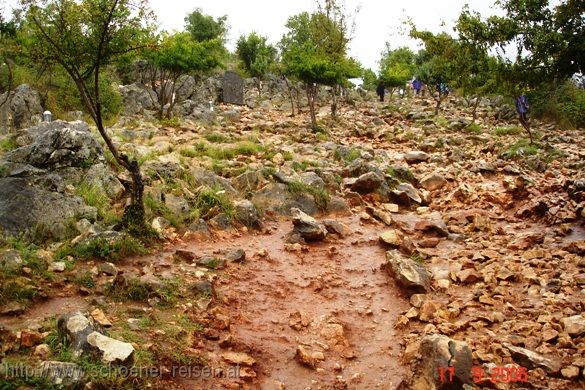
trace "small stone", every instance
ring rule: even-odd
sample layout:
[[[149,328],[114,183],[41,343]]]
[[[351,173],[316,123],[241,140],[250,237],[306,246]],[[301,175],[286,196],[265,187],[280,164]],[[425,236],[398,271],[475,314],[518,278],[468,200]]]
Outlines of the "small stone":
[[[569,366],[561,370],[561,372],[562,376],[568,379],[573,379],[578,377],[579,375],[579,368],[572,365]]]
[[[581,315],[575,315],[577,316],[568,317],[561,319],[560,322],[563,327],[564,331],[570,335],[570,336],[577,337],[585,333],[585,318]]]
[[[317,361],[313,356],[313,355],[306,350],[303,346],[299,345],[298,345],[296,350],[296,354],[295,357],[297,361],[303,365],[313,369],[317,368],[316,367]]]
[[[458,271],[456,275],[458,280],[463,283],[470,284],[468,283],[473,283],[481,279],[481,275],[474,269],[465,269],[465,270]]]
[[[292,220],[294,227],[294,231],[300,234],[302,238],[308,241],[316,241],[323,240],[327,235],[327,230],[324,224],[318,221],[297,208],[292,208],[291,211],[292,216]]]
[[[249,355],[245,353],[239,352],[224,352],[221,356],[226,362],[233,364],[237,364],[247,366],[252,366],[256,364],[256,360]]]
[[[107,328],[112,326],[112,324],[105,314],[101,309],[97,308],[90,313],[92,317],[96,322],[102,326]]]
[[[401,232],[397,230],[389,230],[380,234],[379,238],[382,243],[386,244],[391,246],[398,247],[402,244],[403,237]]]
[[[40,344],[35,347],[33,355],[38,358],[42,360],[46,360],[49,357],[50,353],[50,347],[46,344]]]
[[[42,334],[36,331],[22,330],[20,338],[21,346],[26,348],[30,348],[42,342],[43,338]]]
[[[113,339],[102,334],[94,331],[87,336],[87,343],[99,351],[100,350],[102,362],[107,363],[118,363],[122,364],[131,362],[134,352],[134,348],[132,344]]]
[[[425,294],[415,294],[410,297],[410,304],[416,308],[420,308],[423,303],[424,303],[426,296]]]
[[[194,252],[185,250],[176,250],[174,254],[175,259],[187,262],[191,262],[197,258],[197,256]]]
[[[427,161],[429,158],[428,154],[422,151],[411,151],[404,154],[404,160],[409,164],[414,164]]]
[[[117,276],[118,272],[119,272],[117,268],[113,263],[109,262],[104,262],[106,263],[102,263],[98,264],[98,271],[99,273],[103,273],[110,276]]]
[[[58,262],[54,262],[49,265],[48,270],[51,272],[64,272],[66,268],[66,266],[65,262],[60,261]]]
[[[508,343],[501,344],[510,351],[513,360],[522,366],[528,368],[529,370],[537,368],[543,368],[547,373],[552,374],[558,372],[560,368],[560,362],[547,358],[527,349],[514,346]]]
[[[440,189],[446,185],[447,184],[447,180],[442,176],[438,174],[434,173],[432,174],[427,176],[421,179],[420,183],[422,187],[430,191],[432,191]]]
[[[437,285],[439,288],[440,289],[445,291],[449,289],[450,287],[450,281],[446,279],[441,279],[437,280]]]

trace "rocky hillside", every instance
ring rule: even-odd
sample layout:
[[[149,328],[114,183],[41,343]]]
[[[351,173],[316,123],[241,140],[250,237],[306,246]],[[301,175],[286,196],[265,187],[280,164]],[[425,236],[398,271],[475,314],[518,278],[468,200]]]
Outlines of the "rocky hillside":
[[[45,368],[37,384],[90,382],[107,387],[126,383],[133,387],[178,388],[381,389],[506,388],[574,389],[584,385],[585,351],[585,261],[585,139],[583,130],[561,130],[553,124],[533,122],[537,142],[530,145],[515,120],[513,110],[498,98],[480,101],[477,123],[472,123],[467,101],[451,96],[437,117],[431,99],[408,97],[381,104],[372,97],[354,97],[342,106],[337,120],[330,119],[328,106],[318,114],[322,133],[309,131],[304,113],[291,118],[285,95],[270,99],[247,94],[248,107],[215,104],[213,112],[203,104],[210,96],[184,95],[176,107],[180,121],[163,123],[152,120],[144,87],[124,86],[126,114],[108,130],[122,152],[137,157],[146,181],[145,199],[149,222],[160,237],[146,242],[117,231],[129,181],[89,125],[81,121],[44,123],[12,133],[0,143],[0,227],[5,237],[0,258],[0,355],[6,363]],[[96,374],[104,367],[157,367],[157,373],[134,372],[124,378]],[[193,367],[210,368],[209,374],[193,373]],[[12,374],[11,383],[26,384]]]

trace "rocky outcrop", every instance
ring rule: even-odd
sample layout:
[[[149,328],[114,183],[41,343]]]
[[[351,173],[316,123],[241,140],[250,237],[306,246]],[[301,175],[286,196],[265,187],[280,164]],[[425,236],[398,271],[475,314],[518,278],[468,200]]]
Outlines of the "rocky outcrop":
[[[26,84],[22,84],[13,91],[9,92],[8,100],[0,108],[0,134],[22,129],[38,123],[42,120],[42,107],[39,93]],[[6,94],[0,94],[0,102],[6,101]]]
[[[47,229],[49,233],[55,233],[60,229],[60,225],[69,218],[78,217],[84,217],[91,219],[96,219],[96,209],[86,205],[81,198],[32,186],[23,178],[2,178],[0,182],[0,234],[15,235],[33,229]]]
[[[88,167],[104,154],[101,146],[89,130],[88,124],[82,121],[68,122],[58,120],[50,123],[44,123],[40,125],[26,130],[25,135],[19,138],[25,141],[30,140],[30,143],[8,153],[4,158],[7,161],[14,163],[27,164],[39,169],[53,169],[65,167]]]
[[[121,94],[124,108],[124,115],[132,115],[141,114],[146,110],[156,110],[157,97],[156,92],[148,86],[138,83],[128,85],[120,86],[119,90]]]

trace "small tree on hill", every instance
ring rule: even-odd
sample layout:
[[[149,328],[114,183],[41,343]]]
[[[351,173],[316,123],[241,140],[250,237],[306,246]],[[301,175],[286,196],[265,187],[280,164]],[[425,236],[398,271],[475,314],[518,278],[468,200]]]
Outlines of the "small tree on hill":
[[[437,87],[441,84],[450,82],[453,78],[455,61],[460,52],[460,48],[458,42],[452,37],[446,33],[434,34],[428,31],[418,31],[413,25],[409,36],[419,39],[424,43],[425,49],[419,53],[417,60],[416,74],[426,85],[436,103],[435,108],[435,115],[438,115],[439,110],[445,96],[444,90]]]
[[[185,17],[185,30],[190,33],[193,39],[199,42],[214,40],[219,39],[222,43],[225,42],[228,29],[227,20],[227,16],[223,16],[215,19],[212,16],[204,14],[199,7]]]
[[[148,24],[152,16],[144,1],[118,0],[83,0],[79,2],[68,0],[45,0],[41,1],[23,0],[23,5],[27,13],[27,19],[33,38],[26,49],[34,57],[59,64],[73,80],[82,99],[99,132],[117,163],[123,167],[130,173],[132,180],[130,188],[131,202],[125,209],[123,224],[128,228],[143,231],[146,227],[144,216],[143,191],[144,187],[138,162],[119,152],[106,130],[102,116],[102,97],[100,85],[100,74],[103,68],[118,56],[145,46],[152,31]]]
[[[236,46],[236,53],[243,66],[246,73],[257,80],[257,87],[259,95],[261,94],[261,81],[266,75],[275,61],[277,52],[275,47],[267,43],[267,38],[259,35],[254,32],[246,36],[242,35],[238,40]]]
[[[194,40],[188,32],[164,35],[159,45],[145,51],[144,55],[148,62],[148,72],[152,89],[157,93],[158,115],[159,119],[171,117],[176,101],[175,96],[183,87],[184,83],[178,83],[180,77],[187,74],[202,75],[217,67],[220,63],[220,58],[222,54],[222,42],[218,39],[199,41]]]
[[[333,54],[330,49],[332,42],[324,38],[333,36],[335,32],[334,25],[326,15],[319,12],[311,15],[305,12],[290,18],[286,25],[288,31],[282,39],[280,45],[282,52],[282,62],[286,74],[292,75],[304,83],[311,117],[311,126],[314,131],[318,130],[315,111],[315,100],[319,85],[326,85],[332,87],[333,100],[332,105],[332,114],[334,117],[336,110],[336,90],[347,78],[360,76],[360,66],[353,60],[344,55],[340,57],[339,53]],[[341,36],[341,32],[337,31],[337,35]],[[327,35],[325,31],[331,32]],[[325,27],[329,23],[329,27]]]
[[[403,47],[393,50],[391,49],[389,44],[387,42],[385,51],[382,53],[382,57],[380,63],[379,77],[384,86],[390,89],[390,95],[391,97],[395,89],[404,87],[413,74],[415,67],[415,54],[409,48]]]

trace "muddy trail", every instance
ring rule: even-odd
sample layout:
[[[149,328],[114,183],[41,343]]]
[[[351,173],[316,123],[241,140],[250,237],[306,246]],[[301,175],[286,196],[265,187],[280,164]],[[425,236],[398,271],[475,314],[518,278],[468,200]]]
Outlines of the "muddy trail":
[[[215,242],[204,241],[182,245],[179,249],[199,254],[217,253],[227,247],[244,249],[247,259],[241,264],[232,263],[216,275],[215,288],[219,308],[229,313],[230,325],[213,336],[218,342],[201,337],[202,346],[212,359],[220,359],[228,350],[246,353],[257,362],[250,368],[242,366],[250,388],[274,389],[335,388],[346,384],[353,388],[394,389],[401,380],[405,368],[399,359],[401,337],[394,325],[399,316],[408,306],[407,301],[395,284],[380,268],[385,261],[385,249],[377,242],[382,226],[378,223],[361,223],[358,216],[338,219],[346,226],[344,236],[331,237],[325,242],[302,245],[286,244],[286,236],[293,228],[289,221],[272,222],[268,234],[234,237],[224,237]],[[221,388],[229,384],[229,380],[184,380],[174,382],[186,389],[199,388]],[[311,356],[303,364],[295,357],[299,346]]]

